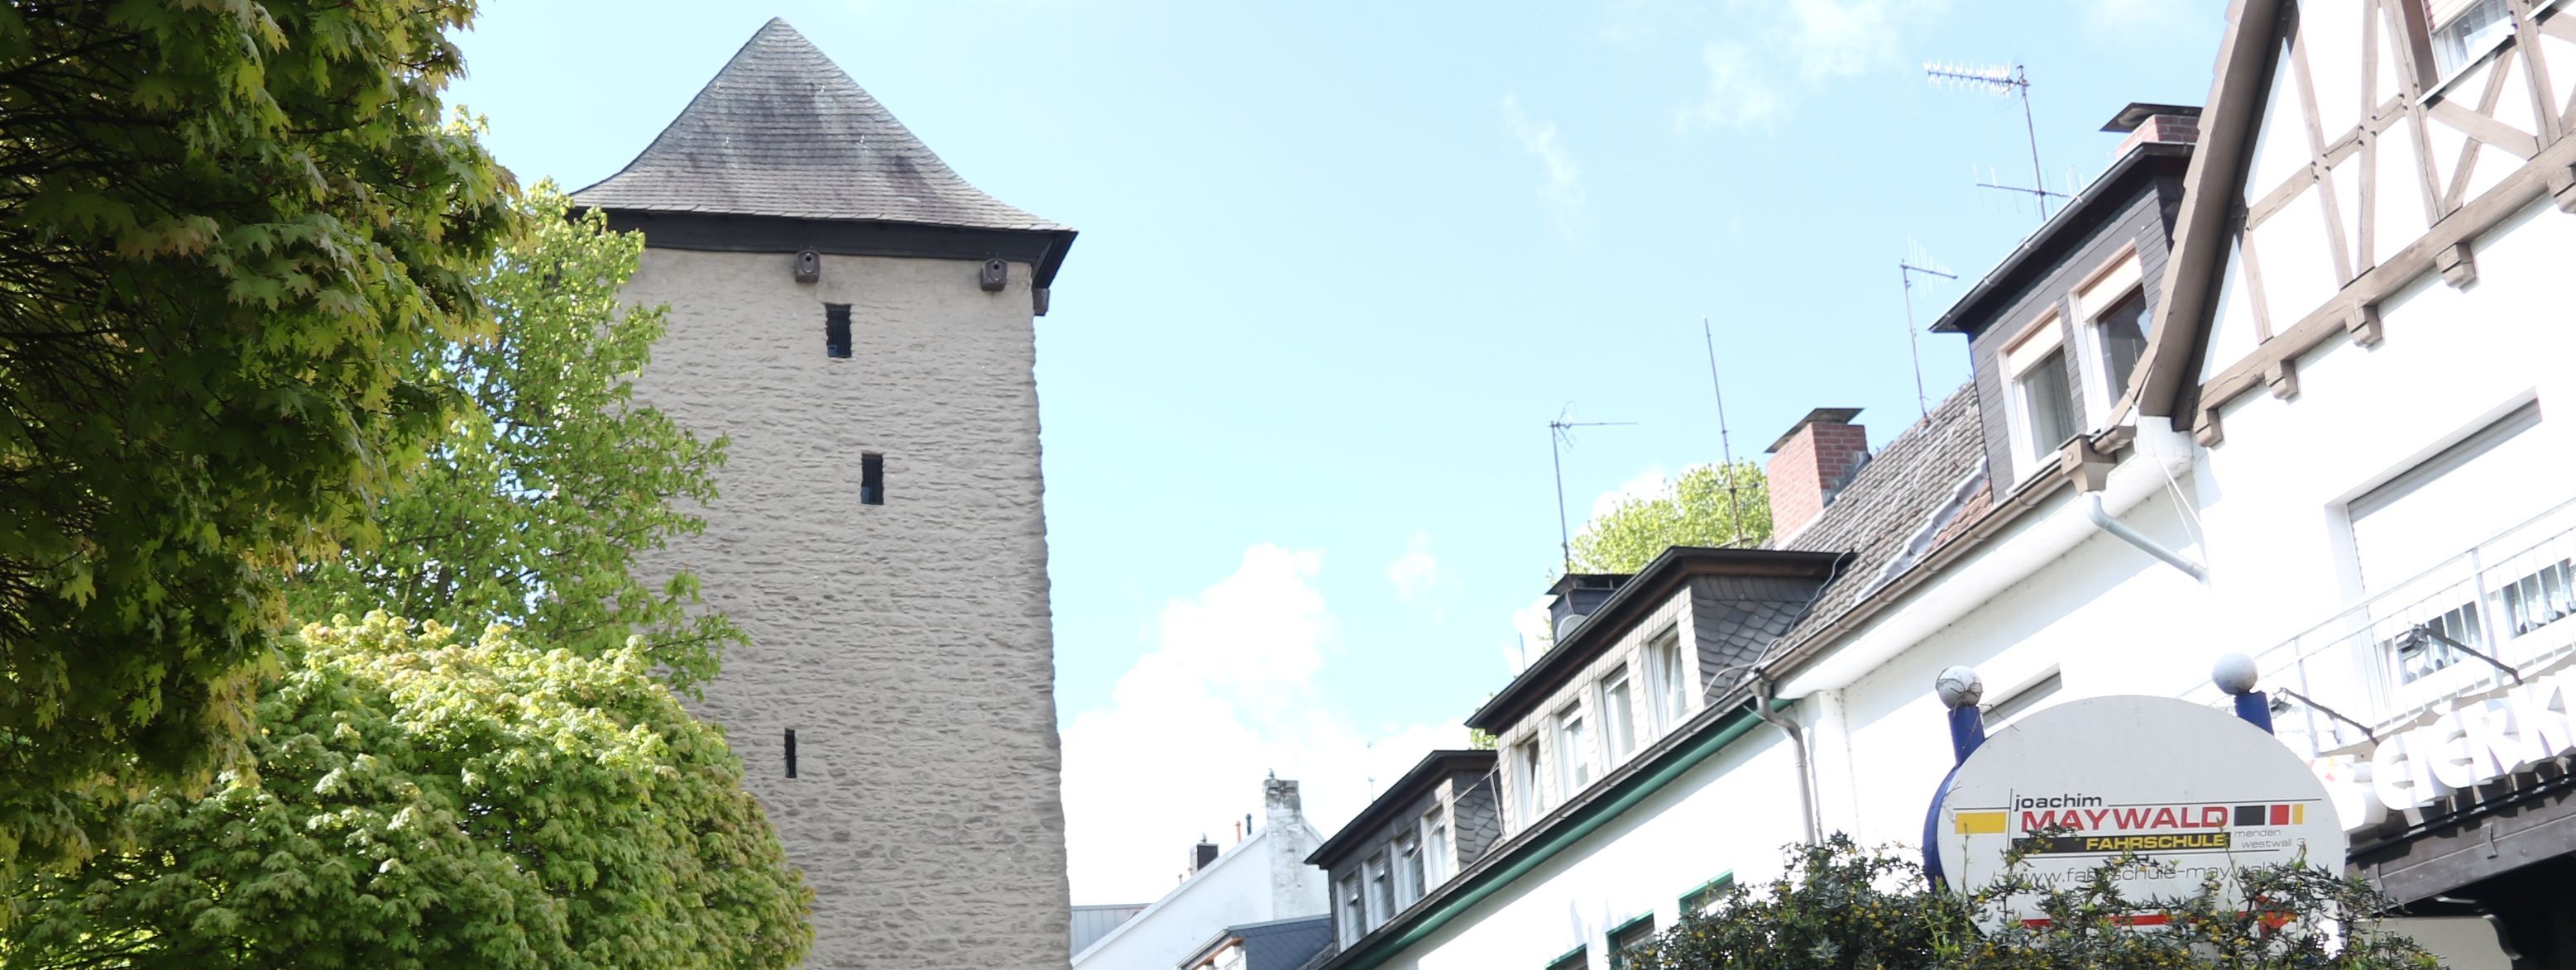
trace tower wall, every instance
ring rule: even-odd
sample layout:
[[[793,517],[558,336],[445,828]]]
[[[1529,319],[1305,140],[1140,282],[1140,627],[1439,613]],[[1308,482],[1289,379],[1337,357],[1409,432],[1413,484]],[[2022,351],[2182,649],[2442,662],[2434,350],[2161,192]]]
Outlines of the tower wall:
[[[1055,718],[1029,265],[1015,262],[1002,292],[980,290],[975,261],[825,255],[819,283],[793,282],[793,255],[648,249],[625,295],[632,303],[670,305],[669,331],[638,384],[638,397],[698,433],[732,438],[704,535],[682,539],[650,561],[664,570],[683,564],[700,575],[706,600],[738,621],[754,642],[732,651],[695,711],[725,727],[747,779],[815,893],[813,967],[1066,967],[1069,911]],[[851,306],[851,355],[826,356],[826,303]],[[885,456],[885,504],[861,504],[861,453]],[[798,778],[785,777],[784,732],[795,730]]]

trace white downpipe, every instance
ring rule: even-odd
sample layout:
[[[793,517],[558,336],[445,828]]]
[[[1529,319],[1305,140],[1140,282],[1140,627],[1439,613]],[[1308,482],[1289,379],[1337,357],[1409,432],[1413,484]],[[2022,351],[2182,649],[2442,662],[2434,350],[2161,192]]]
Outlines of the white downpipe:
[[[2076,502],[2071,494],[2060,493],[2044,500],[2041,506],[1912,591],[1904,602],[1893,604],[1854,631],[1841,635],[1839,646],[1813,658],[1776,684],[1779,697],[1796,699],[1850,685],[1989,600],[2055,562],[2080,543],[2101,533],[2089,517],[2089,502]],[[2106,515],[2121,515],[2154,496],[2167,494],[2168,473],[2181,478],[2195,463],[2195,444],[2187,433],[2174,431],[2167,419],[2140,415],[2135,421],[2132,457],[2111,470],[2106,488],[2097,494]],[[1997,493],[2010,492],[2010,484],[1997,483]]]
[[[2209,581],[2206,568],[2186,557],[2161,545],[2108,513],[2099,492],[2084,493],[2087,518],[2098,528],[2191,576],[2196,581],[2205,584]]]
[[[1792,766],[1798,792],[1805,845],[1817,844],[1819,837],[1814,787],[1811,777],[1805,734],[1792,716],[1785,716],[1772,710],[1772,683],[1766,678],[1758,674],[1751,679],[1757,717],[1782,729],[1791,747]]]

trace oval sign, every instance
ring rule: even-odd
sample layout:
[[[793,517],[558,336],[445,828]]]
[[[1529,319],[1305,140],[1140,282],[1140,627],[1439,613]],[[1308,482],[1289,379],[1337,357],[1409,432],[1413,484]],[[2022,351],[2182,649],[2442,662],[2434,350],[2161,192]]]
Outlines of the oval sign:
[[[2345,868],[2347,841],[2326,792],[2307,765],[2271,735],[2226,712],[2166,697],[2108,696],[2074,701],[2032,713],[1992,736],[1959,768],[1936,827],[1939,860],[1951,886],[1972,893],[2003,874],[2007,849],[2024,848],[2024,870],[2043,885],[2074,885],[2088,872],[2125,853],[2136,853],[2158,864],[2124,882],[2123,893],[2133,901],[2196,895],[2205,876],[2216,870],[2232,894],[2238,868],[2299,861],[2338,874]],[[2012,901],[2012,918],[2036,919],[2037,901],[2020,896]]]

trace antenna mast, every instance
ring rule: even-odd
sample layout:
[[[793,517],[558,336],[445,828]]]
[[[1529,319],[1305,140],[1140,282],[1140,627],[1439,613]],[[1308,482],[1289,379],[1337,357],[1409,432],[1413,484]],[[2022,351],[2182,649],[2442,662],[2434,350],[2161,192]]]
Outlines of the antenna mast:
[[[1550,423],[1552,454],[1560,528],[1561,552],[1565,571],[1570,574],[1573,567],[1570,548],[1570,531],[1568,525],[1562,473],[1561,451],[1573,445],[1570,429],[1582,427],[1634,425],[1634,422],[1571,422],[1566,420],[1570,406]]]
[[[1914,259],[1921,258],[1919,254],[1900,261],[1900,273],[1904,291],[1907,331],[1918,394],[1918,402],[1923,418],[1928,419],[1928,398],[1923,381],[1919,352],[1919,335],[1912,308],[1911,293],[1914,275],[1918,273],[1953,280],[1957,278],[1955,274],[1928,266],[1915,265]],[[1922,262],[1931,263],[1931,259],[1923,258]]]
[[[1950,65],[1939,62],[1927,62],[1924,67],[1927,78],[1936,84],[1947,82],[2000,95],[2018,97],[2024,110],[2027,139],[2033,165],[2034,184],[2028,188],[1992,182],[1977,182],[1977,186],[2032,195],[2037,199],[2042,223],[2048,220],[2048,201],[2051,197],[2068,198],[2067,194],[2050,191],[2045,188],[2029,96],[2030,84],[2024,65],[2001,66]]]
[[[1722,387],[1714,354],[1713,336],[1708,319],[1703,317],[1703,332],[1711,374],[1713,395],[1716,401],[1725,479],[1729,501],[1730,523],[1733,533],[1732,543],[1740,547],[1743,543],[1740,501],[1737,483],[1737,469],[1732,460],[1730,435],[1723,405]]]

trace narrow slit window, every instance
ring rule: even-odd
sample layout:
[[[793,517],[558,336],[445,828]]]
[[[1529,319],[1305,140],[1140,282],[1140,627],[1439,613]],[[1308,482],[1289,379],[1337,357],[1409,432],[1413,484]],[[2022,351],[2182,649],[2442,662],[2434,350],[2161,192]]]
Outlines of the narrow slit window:
[[[860,501],[866,505],[884,505],[885,499],[883,455],[877,453],[863,453],[861,457],[861,472]]]
[[[826,304],[826,348],[828,358],[844,359],[852,357],[852,343],[850,313],[850,306],[845,304]]]
[[[784,756],[785,776],[792,779],[798,777],[798,764],[796,731],[791,728],[784,731]]]

